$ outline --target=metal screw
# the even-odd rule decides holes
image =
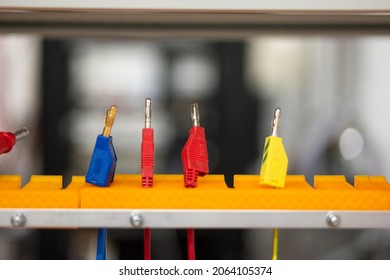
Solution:
[[[13,214],[11,217],[11,224],[15,227],[22,227],[26,224],[27,220],[25,216],[21,213],[16,213],[18,214]]]
[[[130,218],[130,220],[131,224],[135,227],[139,227],[142,226],[142,225],[144,221],[142,215],[139,213],[133,213]]]
[[[328,225],[334,227],[338,227],[340,225],[341,221],[341,219],[339,215],[333,212],[331,212],[327,214],[326,221]]]

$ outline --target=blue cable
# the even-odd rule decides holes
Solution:
[[[101,228],[97,230],[99,231],[98,232],[97,247],[96,260],[106,260],[107,236],[107,228]]]

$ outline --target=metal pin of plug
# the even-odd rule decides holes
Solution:
[[[28,136],[29,135],[29,131],[28,128],[24,127],[12,133],[15,135],[16,141],[18,141]]]
[[[152,102],[150,98],[147,98],[145,101],[145,128],[151,128],[151,114],[152,116],[151,108],[151,104]]]
[[[281,114],[281,110],[282,109],[278,108],[276,110],[275,108],[274,116],[272,124],[272,136],[278,136],[279,125],[280,121]]]
[[[110,107],[111,108],[107,110],[105,119],[104,123],[103,136],[108,137],[110,136],[112,127],[114,123],[117,108],[114,104]]]
[[[199,118],[200,118],[199,114],[198,103],[192,103],[191,106],[191,117],[193,125],[194,126],[200,126],[200,123]]]

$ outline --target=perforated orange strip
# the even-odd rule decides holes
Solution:
[[[223,175],[210,175],[199,178],[198,187],[193,189],[184,188],[183,175],[155,175],[154,188],[141,188],[141,175],[116,175],[115,181],[110,187],[102,188],[86,183],[84,176],[74,176],[71,183],[66,189],[62,189],[62,176],[32,176],[31,181],[21,188],[21,176],[8,176],[2,175],[0,179],[0,208],[70,208],[145,209],[264,209],[297,210],[390,210],[390,184],[382,177],[355,176],[355,187],[347,183],[344,176],[315,176],[314,188],[307,183],[303,175],[287,176],[285,188],[281,189],[258,185],[258,175],[235,175],[234,189],[226,186]]]

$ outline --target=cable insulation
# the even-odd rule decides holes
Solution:
[[[106,260],[106,254],[107,232],[107,228],[99,228],[98,230],[97,247],[96,260]]]
[[[276,228],[274,228],[273,233],[273,251],[272,260],[278,260],[278,242],[279,236],[278,229]]]
[[[187,228],[187,244],[188,256],[188,260],[194,260],[196,259],[195,254],[195,232],[193,228],[189,228],[188,230]]]
[[[145,228],[144,231],[144,260],[151,260],[151,229],[149,228]]]

